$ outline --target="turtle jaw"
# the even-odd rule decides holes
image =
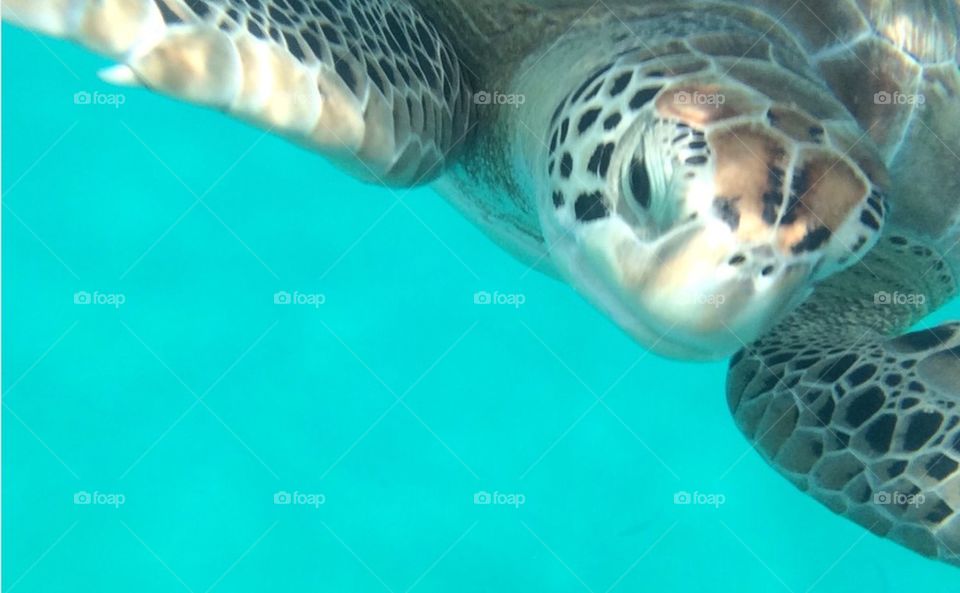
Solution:
[[[574,237],[558,238],[554,251],[555,260],[568,278],[592,303],[608,314],[626,331],[646,348],[660,355],[675,359],[707,361],[727,358],[757,339],[807,298],[812,291],[812,262],[780,258],[767,245],[745,246],[722,224],[693,222],[676,227],[653,242],[640,241],[632,228],[616,217],[590,225]]]

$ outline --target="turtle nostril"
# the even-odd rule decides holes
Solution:
[[[742,254],[737,254],[731,258],[728,263],[732,266],[739,266],[746,262],[746,257]]]
[[[775,266],[771,265],[768,265],[762,269],[761,274],[762,276],[767,277],[773,274],[775,270]]]

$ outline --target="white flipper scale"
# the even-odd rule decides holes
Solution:
[[[221,109],[320,152],[358,177],[386,185],[414,185],[432,180],[447,166],[468,130],[471,103],[469,88],[453,51],[439,33],[406,2],[386,0],[299,0],[2,0],[4,19],[31,29],[78,41],[92,50],[116,59],[122,63],[101,73],[107,81],[127,85],[139,84],[190,102]]]
[[[847,287],[840,282],[827,283],[813,298],[775,330],[740,353],[732,362],[727,386],[728,400],[737,424],[763,457],[790,481],[835,512],[924,555],[960,565],[960,322],[902,334],[911,322],[955,295],[955,282],[932,251],[894,236],[846,276]],[[905,252],[916,255],[914,277],[906,269],[888,270],[899,261],[912,265]],[[850,283],[867,288],[857,295]],[[871,270],[890,275],[879,279]]]

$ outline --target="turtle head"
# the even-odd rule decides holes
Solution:
[[[596,76],[564,101],[551,123],[547,189],[540,198],[541,221],[553,257],[564,275],[647,348],[674,358],[709,360],[729,356],[756,339],[811,294],[816,282],[856,262],[877,240],[885,213],[882,194],[859,163],[837,146],[848,125],[819,121],[798,107],[779,104],[737,81],[702,77],[670,79],[662,74],[642,76],[635,66],[613,67]]]

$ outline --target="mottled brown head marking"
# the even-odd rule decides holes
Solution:
[[[782,254],[798,256],[825,249],[834,263],[842,265],[870,244],[880,232],[885,213],[881,191],[853,161],[827,145],[829,132],[814,119],[798,110],[776,105],[766,112],[766,121],[719,124],[708,130],[707,137],[714,156],[714,212],[747,244],[772,242]],[[836,234],[842,236],[839,241],[831,243]]]
[[[740,214],[740,223],[736,233],[747,242],[759,242],[771,236],[784,199],[784,176],[789,164],[789,142],[759,123],[743,123],[719,128],[707,134],[715,155],[715,168],[714,189],[716,194],[733,201]]]
[[[666,87],[655,103],[658,115],[664,119],[678,120],[693,126],[702,127],[715,122],[746,115],[762,113],[763,105],[754,94],[730,85],[725,85],[709,81],[687,80]]]
[[[868,198],[871,188],[856,167],[834,151],[815,149],[804,149],[796,161],[786,208],[782,217],[779,235],[782,250],[798,253],[818,248],[847,222]],[[879,231],[881,220],[876,220],[874,231]]]
[[[545,237],[558,244],[566,270],[646,344],[653,344],[667,332],[684,334],[673,339],[685,355],[724,352],[743,344],[725,332],[754,336],[807,296],[815,284],[852,264],[877,242],[886,215],[884,163],[845,106],[825,90],[819,74],[808,61],[789,62],[798,52],[766,38],[731,33],[721,27],[704,34],[683,36],[649,47],[624,47],[613,62],[590,72],[558,109],[552,121],[546,165],[551,182],[550,193],[543,193]],[[733,306],[727,311],[705,311],[699,302],[720,294]],[[690,12],[691,24],[701,16]]]
[[[767,118],[771,126],[779,130],[794,140],[801,142],[807,142],[820,143],[824,141],[826,131],[822,123],[805,113],[795,109],[781,105],[775,105],[767,110]]]

